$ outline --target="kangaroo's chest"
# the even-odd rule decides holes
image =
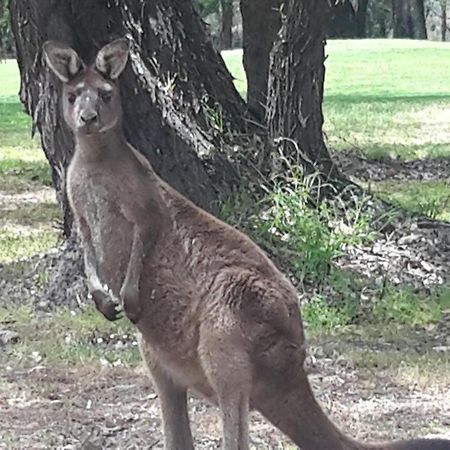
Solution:
[[[80,171],[69,171],[68,182],[68,195],[70,204],[76,219],[84,221],[88,227],[92,246],[94,250],[101,277],[110,287],[114,291],[118,291],[123,280],[130,254],[133,234],[133,224],[127,220],[123,212],[125,199],[123,197],[118,179],[93,170]]]

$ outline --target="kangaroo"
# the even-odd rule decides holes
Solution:
[[[192,388],[221,409],[223,450],[245,450],[249,448],[248,414],[251,408],[258,410],[303,450],[450,450],[450,440],[413,440],[382,444],[363,444],[342,433],[321,409],[314,396],[304,369],[305,351],[303,324],[295,289],[260,248],[245,235],[199,208],[158,177],[147,160],[126,141],[121,125],[122,115],[118,78],[126,66],[129,50],[127,40],[119,39],[100,49],[93,65],[86,65],[73,49],[51,41],[45,42],[43,50],[48,66],[63,83],[62,101],[64,117],[75,138],[75,151],[68,170],[67,191],[84,249],[86,273],[91,294],[99,310],[110,320],[118,319],[120,308],[137,327],[141,352],[159,395],[166,450],[190,450],[194,448],[188,417],[187,390]]]

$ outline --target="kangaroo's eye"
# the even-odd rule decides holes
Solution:
[[[68,99],[69,103],[73,105],[74,104],[76,99],[76,95],[74,94],[69,94]]]
[[[103,93],[101,96],[102,99],[105,104],[106,102],[106,104],[111,102],[112,98],[112,94],[108,93]]]

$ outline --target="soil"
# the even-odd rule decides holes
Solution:
[[[24,371],[4,366],[0,370],[0,448],[17,449],[120,449],[163,448],[157,397],[143,369],[109,369],[71,368],[36,366]],[[429,385],[410,384],[386,370],[376,372],[366,369],[356,369],[349,363],[326,357],[316,358],[310,379],[318,397],[325,409],[344,430],[362,440],[381,440],[419,435],[427,437],[450,437],[450,389],[445,384],[433,383]],[[200,399],[191,397],[189,403],[196,449],[214,449],[220,447],[220,424],[218,410]],[[252,412],[251,425],[251,448],[293,448],[292,444],[258,414]]]

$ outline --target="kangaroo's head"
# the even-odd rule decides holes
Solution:
[[[117,79],[124,69],[128,60],[129,47],[126,39],[118,39],[105,46],[98,52],[94,64],[90,66],[86,65],[72,48],[63,45],[49,40],[43,45],[43,50],[48,66],[63,83],[63,92],[62,105],[65,120],[75,134],[89,135],[103,133],[115,127],[121,121],[121,105],[119,89],[117,83]]]

